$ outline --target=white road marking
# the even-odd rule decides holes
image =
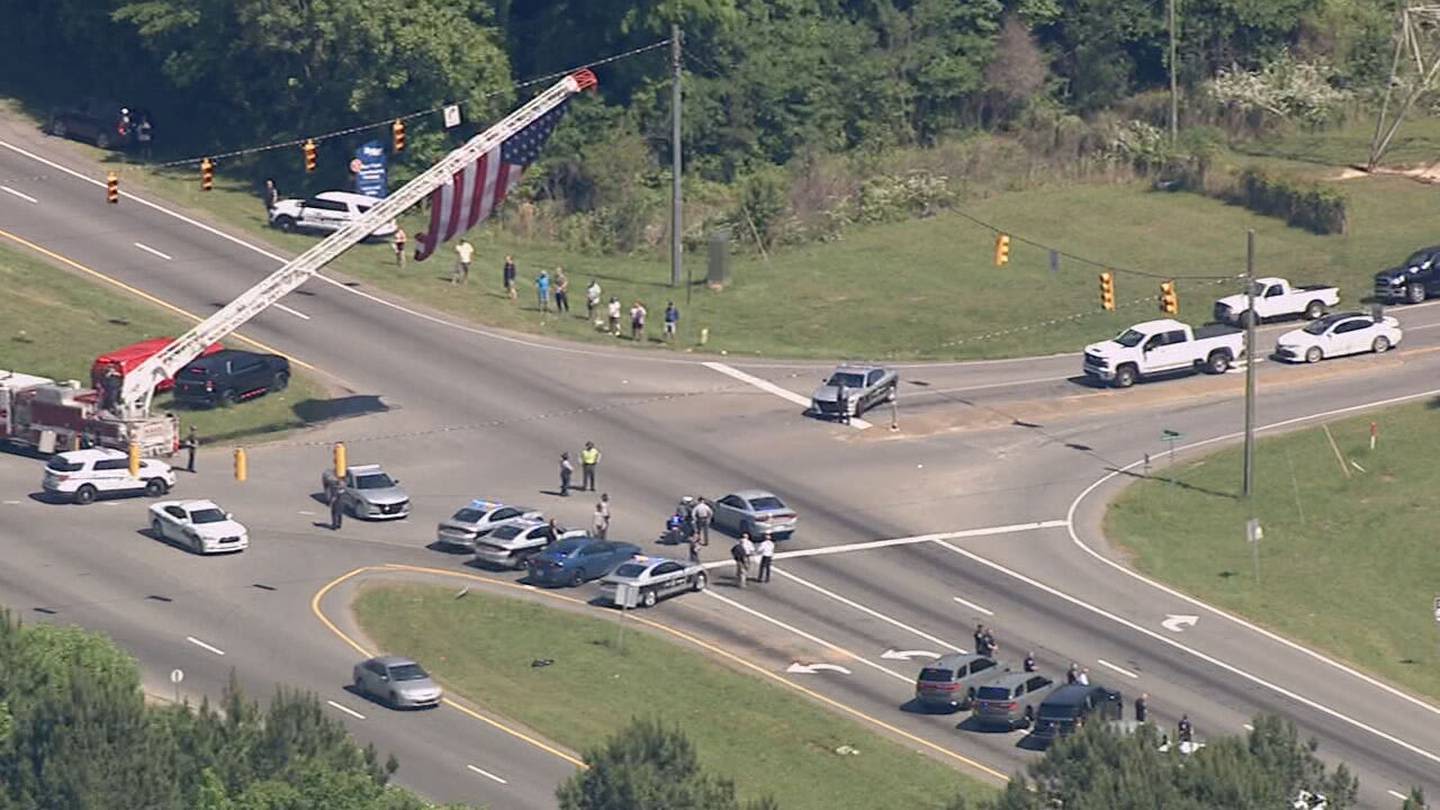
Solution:
[[[813,674],[824,671],[832,671],[847,675],[852,674],[851,670],[838,665],[826,663],[820,663],[806,664],[798,662],[792,662],[785,671],[794,674]]]
[[[1397,799],[1403,801],[1407,800],[1409,797],[1403,794],[1392,789],[1387,789],[1387,793]]]
[[[1062,520],[1049,520],[1037,522],[990,527],[864,542],[780,552],[775,555],[775,559],[788,559],[876,549],[894,546],[933,542],[974,537],[1014,533],[1067,526],[1069,522]],[[726,561],[721,564],[730,564]]]
[[[987,616],[993,616],[994,612],[962,598],[957,596],[952,597],[953,601],[979,612]]]
[[[3,503],[7,505],[18,505],[22,502],[18,500],[5,500]]]
[[[1248,731],[1254,731],[1254,726],[1248,723],[1244,723],[1246,724],[1242,724],[1244,729]]]
[[[33,204],[39,203],[37,199],[27,194],[23,193],[8,186],[0,185],[0,190]]]
[[[942,540],[939,545],[972,561],[1008,576],[1071,604],[1201,660],[1279,694],[1309,708],[1360,729],[1434,762],[1440,763],[1440,756],[1372,726],[1368,725],[1273,682],[1269,681],[1198,649],[1185,645],[1169,637],[1102,608],[1091,604],[1023,574]]]
[[[1230,368],[1227,369],[1225,373],[1230,374],[1244,373],[1246,368],[1247,361],[1244,358],[1233,363]],[[1267,362],[1266,358],[1263,357],[1255,359],[1257,364]]]
[[[224,651],[214,646],[200,640],[192,636],[186,636],[186,640],[191,643],[217,655],[222,656],[226,655]]]
[[[365,716],[355,711],[332,700],[327,700],[327,704],[357,719],[362,720],[366,719]]]
[[[308,516],[312,516],[316,514],[314,511],[308,510],[299,510],[297,514]]]
[[[508,784],[507,780],[471,764],[467,764],[467,768],[474,772],[501,784]]]
[[[909,661],[913,658],[921,657],[930,658],[939,658],[941,654],[926,650],[902,650],[888,649],[881,654],[882,659]]]
[[[174,258],[156,249],[137,241],[132,243],[137,248],[165,260],[170,261]]]
[[[864,613],[907,631],[919,637],[944,647],[963,653],[963,649],[923,631],[882,614],[872,609],[815,584],[802,579],[786,571],[772,568],[773,573]]]
[[[287,313],[304,320],[310,320],[309,316],[280,303],[276,303],[271,306]]]
[[[928,395],[940,395],[960,393],[1006,387],[1015,387],[1039,383],[1067,381],[1076,375],[1063,375],[1041,378],[1034,378],[1010,381],[942,389],[934,389],[912,390],[904,397],[907,401],[912,400]]]
[[[859,663],[863,664],[908,684],[913,683],[914,679],[869,660],[822,639],[716,593],[708,587],[703,593],[737,609],[777,626],[805,639],[843,655]]]
[[[1111,663],[1103,659],[1097,659],[1097,663],[1127,677],[1134,679],[1138,679],[1139,675],[1131,671]]]
[[[706,361],[700,365],[745,383],[807,409],[812,405],[810,399],[773,383],[760,377],[750,374],[723,363],[712,361]],[[848,424],[857,429],[867,429],[872,427],[871,423],[859,418],[852,418]]]
[[[1167,614],[1166,618],[1161,622],[1162,626],[1166,629],[1173,632],[1182,632],[1186,626],[1193,627],[1198,624],[1199,617],[1194,615],[1185,615]]]

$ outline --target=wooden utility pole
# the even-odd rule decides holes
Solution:
[[[682,251],[681,234],[683,225],[682,216],[682,193],[681,176],[682,172],[681,135],[682,91],[681,87],[682,67],[682,32],[677,22],[671,25],[672,90],[672,202],[671,245],[671,287],[682,284]]]
[[[1178,138],[1178,93],[1177,70],[1176,0],[1168,0],[1169,59],[1170,99],[1170,114],[1169,119],[1170,139],[1172,148],[1176,143]]]

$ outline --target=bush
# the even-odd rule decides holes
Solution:
[[[1318,234],[1345,234],[1348,230],[1348,207],[1346,197],[1340,192],[1313,182],[1302,181],[1295,178],[1272,174],[1255,167],[1248,167],[1241,172],[1228,196],[1233,201],[1257,213],[1284,219],[1290,225],[1307,229]]]

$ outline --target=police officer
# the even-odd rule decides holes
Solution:
[[[1193,742],[1193,726],[1187,715],[1189,714],[1184,714],[1178,724],[1178,737],[1180,742],[1185,743]]]
[[[331,492],[330,507],[331,524],[330,528],[333,530],[338,530],[342,527],[344,514],[344,500],[345,486],[343,482],[337,482]]]
[[[1146,722],[1148,710],[1148,693],[1143,693],[1134,701],[1134,706],[1135,720],[1140,723]]]
[[[187,472],[191,473],[195,473],[195,464],[196,454],[198,447],[198,439],[196,427],[191,425],[188,432],[187,437],[183,445],[187,451]]]
[[[580,455],[582,466],[582,481],[581,490],[595,491],[596,470],[601,454],[592,442],[587,441]]]
[[[1035,672],[1037,668],[1036,660],[1032,652],[1027,652],[1023,662],[1024,672],[1029,673]]]
[[[837,388],[837,402],[838,412],[837,417],[840,422],[848,425],[850,422],[849,399],[849,393],[847,387],[842,383]]]

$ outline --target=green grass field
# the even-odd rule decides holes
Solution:
[[[1236,497],[1241,479],[1241,449],[1232,448],[1179,468],[1174,476],[1179,485],[1158,480],[1141,481],[1124,492],[1107,513],[1106,536],[1131,552],[1137,569],[1304,643],[1313,645],[1421,694],[1440,700],[1440,628],[1432,615],[1432,599],[1440,594],[1440,547],[1434,539],[1434,448],[1440,437],[1434,401],[1331,424],[1330,429],[1347,463],[1344,472],[1322,429],[1316,427],[1257,443],[1255,511],[1265,533],[1260,545],[1260,585],[1256,583],[1245,528],[1248,506]],[[1378,426],[1377,450],[1368,450],[1370,422]]]
[[[175,315],[103,284],[57,268],[17,248],[0,246],[0,347],[0,369],[36,374],[57,379],[77,379],[88,386],[91,363],[98,354],[148,338],[180,334],[192,324]],[[301,372],[284,392],[268,395],[232,408],[205,410],[174,409],[186,429],[193,423],[202,441],[249,439],[302,426],[304,422],[296,410],[324,396],[319,385]],[[154,406],[158,410],[172,410],[168,395],[159,396]]]
[[[417,657],[451,689],[494,712],[516,720],[577,751],[599,745],[634,716],[656,716],[679,725],[691,737],[706,771],[735,780],[742,798],[771,794],[785,810],[824,810],[856,806],[857,797],[882,797],[889,807],[939,808],[960,789],[975,797],[992,792],[977,781],[841,717],[783,687],[721,665],[695,649],[682,646],[633,627],[623,630],[613,622],[520,600],[471,591],[465,600],[454,600],[453,588],[410,585],[365,588],[353,607],[365,631],[387,651]],[[858,749],[857,756],[835,753],[843,744]],[[534,659],[553,659],[550,667],[531,667]]]

